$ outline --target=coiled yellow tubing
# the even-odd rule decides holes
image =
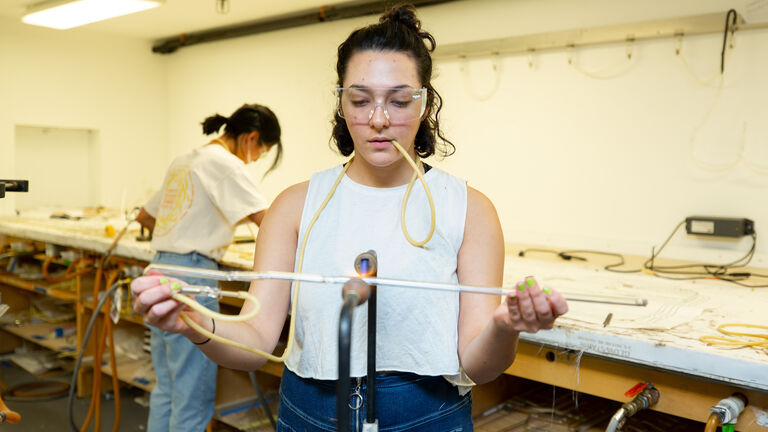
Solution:
[[[398,142],[392,139],[393,146],[402,154],[404,158],[414,170],[414,174],[407,187],[401,206],[401,228],[407,240],[416,247],[421,247],[428,243],[434,233],[436,222],[436,213],[434,203],[429,189],[420,169]],[[180,313],[181,319],[191,328],[214,341],[244,350],[276,362],[283,362],[290,354],[294,344],[296,315],[300,282],[296,280],[291,300],[291,315],[287,345],[285,351],[279,357],[258,349],[218,336],[204,328],[195,322],[184,312]],[[431,221],[429,233],[422,241],[415,241],[408,232],[405,222],[405,214],[407,202],[416,179],[420,180],[426,193],[430,208]],[[206,308],[190,297],[179,293],[174,293],[171,297],[203,315],[219,321],[238,322],[247,321],[257,316],[260,309],[260,304],[257,298],[244,291],[237,291],[235,295],[253,304],[253,309],[246,314],[236,315],[227,315],[215,312]],[[296,271],[301,273],[303,266],[304,251],[312,228],[321,213],[335,192],[340,182],[354,159],[350,159],[336,179],[329,192],[309,223],[301,242]]]
[[[713,336],[709,335],[700,337],[701,341],[710,345],[730,347],[757,347],[768,348],[768,333],[763,333],[737,332],[732,330],[728,330],[729,327],[739,327],[763,330],[768,330],[768,326],[752,324],[732,323],[725,323],[718,326],[717,331],[728,336]]]

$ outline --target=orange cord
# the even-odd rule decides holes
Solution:
[[[110,339],[110,361],[112,368],[112,380],[115,397],[115,419],[113,425],[113,431],[118,431],[120,416],[119,393],[119,384],[117,376],[117,367],[115,359],[113,329],[111,321],[108,317],[103,317],[104,321],[101,332],[96,335],[97,344],[93,359],[93,382],[91,404],[85,421],[80,432],[84,432],[88,427],[92,418],[94,419],[94,431],[100,430],[101,426],[101,403],[102,370],[101,365],[107,337]],[[121,263],[116,270],[111,271],[107,279],[107,286],[113,286],[123,266]],[[94,285],[95,294],[94,299],[98,300],[98,293],[101,271],[97,271],[97,281]],[[105,304],[108,311],[110,307],[111,299],[107,299]],[[94,309],[98,304],[95,304],[93,313],[101,312]],[[101,270],[102,266],[98,268]]]
[[[90,403],[88,412],[85,420],[80,430],[85,431],[90,423],[94,412],[93,388],[96,388],[96,380],[100,378],[100,359],[98,362],[96,358],[97,353],[94,353],[93,376],[92,398]],[[98,295],[100,288],[101,280],[103,273],[104,261],[97,268],[93,289],[93,313],[96,314],[100,312],[96,310],[98,304]],[[99,342],[99,333],[95,326],[96,333],[93,335]],[[98,342],[95,346],[98,353]],[[99,370],[97,374],[97,364],[99,368]],[[98,387],[100,390],[100,382]]]
[[[94,358],[94,365],[98,364],[98,367],[94,367],[94,382],[91,402],[92,401],[94,408],[94,431],[101,431],[101,391],[103,376],[102,369],[103,355],[106,343],[106,338],[107,328],[109,324],[109,317],[100,318],[104,320],[104,321],[99,340],[98,350]],[[106,305],[108,306],[111,301],[107,300]]]
[[[110,360],[112,372],[112,379],[114,399],[115,409],[115,416],[113,424],[113,432],[118,432],[120,421],[121,412],[120,397],[120,391],[118,379],[118,373],[114,341],[114,327],[110,319],[107,319],[108,324],[107,331],[109,340],[110,354]]]
[[[105,338],[98,337],[93,359],[93,379],[91,399],[88,412],[85,420],[79,432],[85,432],[93,419],[95,413],[94,430],[96,431],[100,430],[100,402],[101,380],[101,368],[100,368],[104,346]],[[104,318],[104,323],[103,323],[100,335],[106,335],[106,328],[108,319]]]
[[[21,420],[21,416],[16,412],[11,410],[6,406],[1,397],[0,398],[0,413],[4,414],[5,418],[4,422],[15,424]]]
[[[55,258],[53,255],[45,259],[42,264],[42,272],[45,279],[50,282],[62,282],[67,281],[88,273],[93,269],[89,266],[84,266],[80,270],[76,270],[81,261],[85,261],[81,258],[77,258],[68,265],[64,276],[60,277],[54,277],[47,271],[50,264]]]

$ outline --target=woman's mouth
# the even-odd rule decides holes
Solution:
[[[368,141],[374,149],[384,149],[388,148],[392,146],[391,139],[386,138],[382,137],[375,137],[375,138],[368,140]]]

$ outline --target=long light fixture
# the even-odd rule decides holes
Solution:
[[[23,23],[57,29],[67,29],[119,16],[130,14],[159,6],[164,0],[56,0],[47,1],[31,6],[28,12],[22,19]]]

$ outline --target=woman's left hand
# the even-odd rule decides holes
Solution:
[[[494,311],[494,321],[501,327],[509,331],[534,333],[540,330],[552,328],[556,318],[566,313],[568,309],[566,300],[556,291],[547,289],[543,290],[532,276],[518,283],[515,291],[507,294],[504,302]]]

